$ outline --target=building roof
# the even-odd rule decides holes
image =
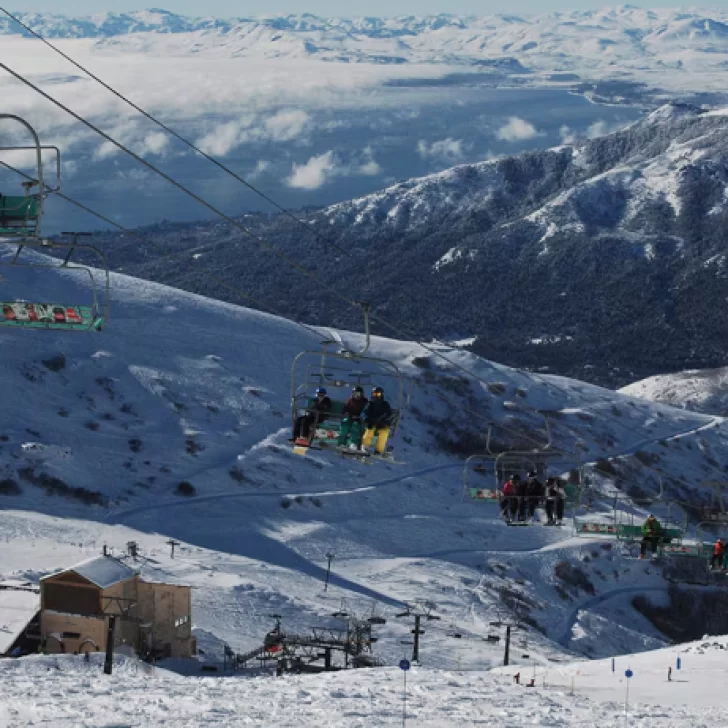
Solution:
[[[135,576],[137,572],[116,558],[109,556],[99,556],[85,561],[44,578],[45,579],[67,572],[73,572],[81,576],[102,589],[108,588],[120,582],[125,581]]]
[[[0,655],[5,654],[11,647],[30,621],[38,611],[40,607],[38,594],[32,591],[8,589],[1,589],[0,594]]]

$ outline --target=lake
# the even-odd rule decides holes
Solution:
[[[436,172],[461,163],[481,161],[490,157],[556,146],[577,136],[593,136],[616,130],[640,118],[643,112],[637,108],[595,105],[583,97],[559,90],[518,90],[489,88],[465,79],[452,83],[402,82],[360,94],[355,109],[350,97],[337,108],[305,110],[282,106],[265,134],[235,117],[201,115],[169,124],[194,141],[206,136],[207,147],[214,149],[224,163],[286,207],[322,206],[371,193],[399,180]],[[166,220],[181,221],[213,218],[213,214],[124,155],[99,156],[97,144],[64,157],[68,172],[62,191],[125,226],[134,227]],[[247,211],[268,209],[267,204],[216,167],[176,142],[150,160],[228,214],[237,216]],[[45,231],[100,229],[107,226],[56,198],[48,204]]]

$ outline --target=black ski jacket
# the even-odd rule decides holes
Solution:
[[[331,409],[332,405],[330,398],[327,396],[320,400],[317,398],[307,410],[309,413],[316,414],[317,418],[317,422],[321,423],[326,420],[327,416]]]
[[[382,399],[373,399],[367,404],[362,413],[362,418],[368,427],[384,426],[390,423],[392,416],[392,408],[386,400]]]

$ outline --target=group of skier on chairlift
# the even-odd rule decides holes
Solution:
[[[352,388],[351,396],[344,405],[337,444],[341,448],[347,448],[354,452],[370,453],[373,441],[376,435],[375,454],[381,456],[385,454],[393,411],[391,406],[385,398],[383,388],[379,386],[373,387],[370,400],[365,397],[363,387],[358,385]],[[305,413],[296,418],[293,433],[293,440],[298,444],[310,444],[315,434],[316,428],[331,417],[332,403],[325,387],[317,387],[315,401],[310,404]]]
[[[548,477],[545,485],[540,481],[536,471],[530,471],[527,480],[523,480],[518,474],[512,474],[503,486],[500,507],[502,516],[508,524],[519,523],[525,524],[534,521],[536,508],[544,503],[547,519],[544,525],[562,525],[566,495],[564,484],[562,480],[556,477]]]

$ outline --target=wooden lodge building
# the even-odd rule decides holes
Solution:
[[[187,586],[148,582],[126,563],[112,556],[100,556],[40,579],[40,635],[42,648],[45,653],[77,653],[91,651],[104,651],[106,647],[108,616],[116,615],[115,648],[126,644],[140,655],[189,658],[196,653],[191,618],[191,588]]]

